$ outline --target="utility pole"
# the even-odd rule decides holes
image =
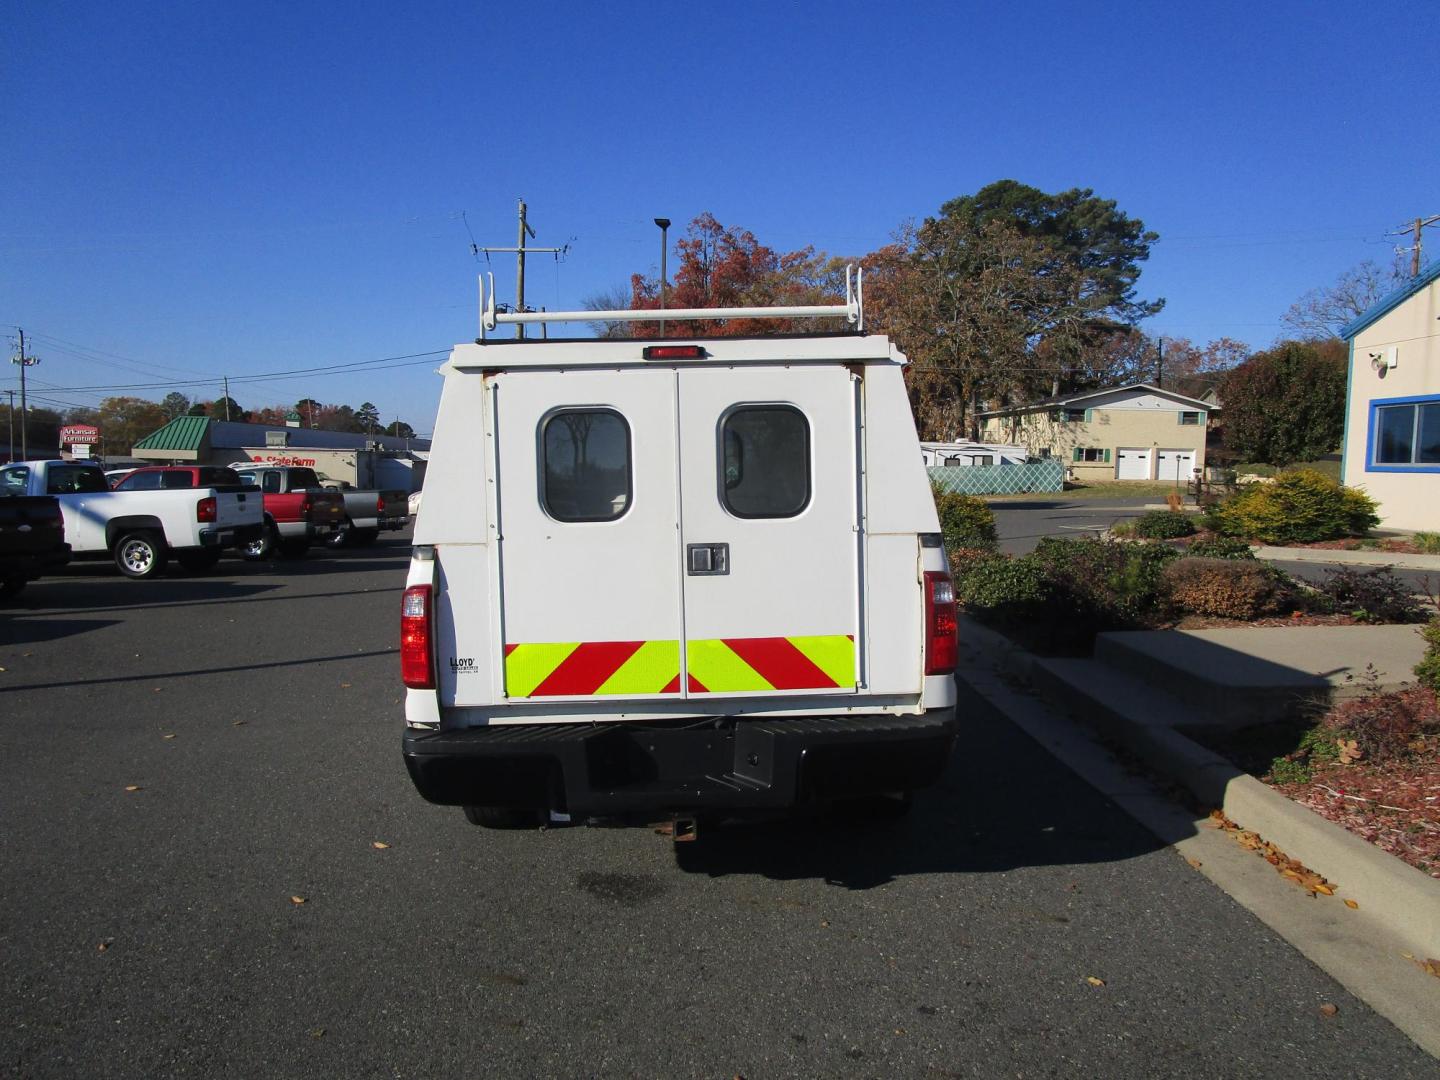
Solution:
[[[225,410],[225,418],[227,422],[231,420],[230,411],[230,397],[228,389],[228,376],[223,376],[223,395]]]
[[[1413,242],[1410,249],[1411,253],[1411,277],[1418,277],[1420,272],[1422,253],[1422,229],[1440,222],[1440,215],[1433,215],[1427,218],[1416,217],[1411,225],[1401,226],[1397,231],[1387,235],[1402,236],[1408,232],[1413,236]]]
[[[1157,343],[1156,368],[1156,386],[1163,389],[1163,336],[1157,336]]]
[[[28,459],[28,444],[26,386],[25,372],[28,367],[36,365],[40,362],[39,358],[31,356],[27,357],[25,351],[25,339],[23,329],[17,328],[19,339],[19,355],[11,360],[20,366],[21,428],[21,449],[22,459]]]
[[[9,461],[13,462],[15,458],[14,417],[14,390],[6,390],[9,398],[8,414],[9,426]]]
[[[528,253],[553,253],[557,258],[568,251],[569,244],[562,247],[527,247],[526,240],[536,238],[536,231],[527,223],[527,207],[522,197],[518,202],[518,238],[516,247],[475,247],[472,243],[472,250],[478,253],[484,253],[488,257],[490,253],[515,253],[517,257],[517,295],[515,311],[522,313],[527,310],[524,298],[525,276],[525,260]],[[525,336],[525,324],[516,324],[517,337],[522,340]]]

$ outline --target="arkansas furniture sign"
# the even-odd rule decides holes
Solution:
[[[62,426],[59,431],[60,442],[62,446],[75,445],[92,445],[100,442],[100,430],[97,426],[77,424]]]

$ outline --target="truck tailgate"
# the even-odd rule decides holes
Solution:
[[[225,528],[260,524],[263,520],[263,496],[257,488],[252,491],[216,491],[214,495],[217,509],[216,527]]]

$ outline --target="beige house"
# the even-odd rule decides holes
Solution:
[[[1345,432],[1342,454],[1342,483],[1363,488],[1378,503],[1383,526],[1407,530],[1440,530],[1440,325],[1440,262],[1436,262],[1400,289],[1379,302],[1341,331],[1350,346]]]
[[[1056,397],[1016,407],[979,413],[982,440],[1023,445],[1033,457],[1058,458],[1067,464],[1069,478],[1080,481],[1118,480],[1188,482],[1196,472],[1204,470],[1207,422],[1211,404],[1147,384],[1140,383],[1114,388]]]

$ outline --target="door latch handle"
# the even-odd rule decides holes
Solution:
[[[730,571],[729,548],[728,543],[687,545],[687,574],[693,576],[707,576],[728,575]]]

